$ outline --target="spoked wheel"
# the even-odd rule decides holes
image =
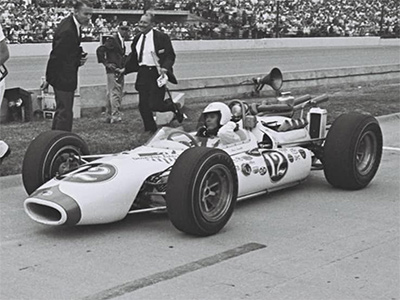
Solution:
[[[378,140],[377,136],[370,131],[368,131],[361,136],[359,141],[357,145],[355,165],[360,175],[364,176],[369,174],[373,168],[377,158],[378,150]]]
[[[169,176],[167,188],[166,200],[169,217],[174,226],[181,231],[190,234],[201,236],[208,236],[217,233],[223,228],[230,218],[233,212],[237,197],[238,189],[238,181],[235,167],[229,155],[222,150],[202,147],[197,147],[186,150],[177,160]]]
[[[77,167],[82,164],[81,160],[79,158],[81,154],[79,148],[71,145],[69,145],[62,148],[55,154],[53,158],[50,162],[48,166],[48,170],[44,171],[45,180],[48,180],[52,178],[57,175],[57,176],[62,175]]]
[[[342,115],[334,121],[328,133],[324,146],[324,156],[323,161],[325,177],[330,184],[335,187],[352,190],[361,189],[368,185],[375,175],[380,164],[383,143],[382,138],[382,133],[378,122],[373,116],[355,113]]]
[[[22,169],[22,175],[24,187],[29,195],[40,186],[54,177],[58,175],[62,175],[76,168],[84,163],[80,160],[81,155],[89,155],[88,145],[77,135],[69,132],[52,130],[41,134],[31,142],[25,154]]]
[[[232,184],[233,180],[232,175],[227,167],[223,165],[215,165],[209,169],[204,176],[200,184],[199,188],[200,212],[206,221],[211,222],[217,222],[228,212],[232,200],[233,188]]]

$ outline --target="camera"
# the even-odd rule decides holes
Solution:
[[[88,54],[88,53],[84,51],[82,47],[79,47],[81,52],[81,58],[86,58]]]

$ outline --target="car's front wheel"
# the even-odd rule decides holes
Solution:
[[[181,231],[190,234],[201,236],[207,236],[212,235],[220,231],[226,224],[232,215],[236,202],[238,190],[238,180],[235,166],[229,155],[225,152],[219,149],[196,147],[187,150],[178,158],[173,167],[169,176],[166,197],[167,209],[169,217],[174,226]]]
[[[80,155],[89,155],[87,143],[74,133],[62,131],[53,130],[42,133],[31,142],[25,154],[22,169],[22,176],[24,187],[28,194],[32,193],[40,186],[55,176],[64,174],[84,163],[80,159]]]
[[[373,116],[356,113],[340,115],[333,123],[328,133],[324,146],[324,155],[323,159],[324,173],[327,180],[332,186],[344,189],[353,190],[361,189],[368,185],[375,175],[380,164],[383,143],[382,138],[382,133],[378,122]]]

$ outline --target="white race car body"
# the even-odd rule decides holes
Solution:
[[[120,220],[133,211],[133,206],[138,200],[142,188],[146,180],[157,174],[161,174],[166,184],[169,171],[177,159],[189,147],[179,142],[179,132],[173,140],[166,139],[167,135],[176,130],[169,128],[163,128],[145,145],[131,150],[116,154],[103,156],[84,165],[69,173],[52,179],[40,187],[25,200],[24,205],[26,213],[35,221],[48,225],[78,225],[108,223]],[[244,138],[240,143],[226,145],[219,147],[229,154],[236,168],[238,180],[238,200],[285,188],[299,183],[305,180],[310,173],[313,153],[309,150],[294,144],[289,147],[280,147],[284,143],[309,140],[310,136],[306,127],[284,132],[278,132],[262,124],[271,123],[282,124],[288,117],[271,117],[258,117],[257,126],[251,130],[240,129]],[[260,143],[266,135],[272,143],[267,148],[263,148]],[[152,197],[159,197],[163,193],[155,191],[151,193]],[[196,133],[190,133],[193,137]]]
[[[165,210],[174,227],[185,233],[200,236],[214,235],[223,228],[232,215],[237,201],[296,185],[305,180],[312,170],[323,170],[327,182],[334,187],[349,190],[357,190],[366,187],[374,177],[380,165],[383,143],[382,134],[378,121],[371,115],[356,113],[342,114],[327,127],[327,111],[317,106],[329,99],[326,94],[312,98],[308,94],[295,99],[289,92],[281,92],[282,74],[278,68],[274,68],[265,78],[253,78],[256,95],[266,85],[270,85],[279,95],[276,100],[249,104],[240,100],[233,100],[228,104],[218,102],[210,103],[204,111],[219,114],[219,137],[210,138],[211,132],[200,128],[198,132],[188,133],[176,128],[163,127],[143,146],[117,154],[91,155],[85,141],[74,133],[54,130],[41,133],[30,144],[25,154],[22,169],[22,177],[25,189],[30,196],[24,202],[24,210],[32,220],[48,225],[79,225],[108,223],[121,220],[129,214]]]

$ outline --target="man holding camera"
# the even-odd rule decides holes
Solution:
[[[56,30],[54,36],[51,53],[47,64],[46,75],[46,82],[42,87],[43,89],[47,88],[48,84],[52,85],[55,93],[56,108],[56,112],[53,120],[52,129],[57,130],[72,131],[74,93],[77,87],[78,79],[78,68],[86,63],[87,57],[80,46],[82,29],[81,26],[89,23],[93,11],[92,4],[87,0],[79,0],[75,2],[73,14],[62,20]]]

